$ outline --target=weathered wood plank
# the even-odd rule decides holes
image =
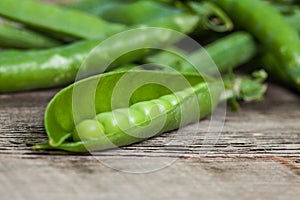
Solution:
[[[204,199],[293,199],[299,199],[300,195],[300,179],[285,166],[273,160],[257,159],[187,159],[182,159],[163,169],[151,173],[135,174],[131,174],[118,172],[101,164],[92,158],[89,160],[85,158],[81,159],[66,160],[60,159],[37,159],[33,162],[29,159],[14,159],[1,157],[0,162],[0,180],[1,184],[0,191],[1,199],[48,199],[50,200],[59,198],[68,199],[122,199],[126,200],[145,199]],[[123,157],[119,157],[124,166],[130,165],[133,162]],[[150,160],[146,162],[151,165],[155,162],[162,162],[166,160],[162,158],[158,160]]]
[[[208,119],[185,127],[182,133],[173,132],[133,145],[119,149],[94,153],[92,157],[90,154],[69,154],[65,152],[51,151],[31,151],[29,145],[47,140],[43,125],[43,114],[47,103],[58,90],[31,92],[7,95],[0,95],[0,193],[1,199],[53,199],[61,198],[68,199],[154,199],[164,199],[168,198],[177,199],[197,199],[201,198],[212,199],[297,199],[300,195],[300,106],[299,97],[284,90],[273,86],[264,102],[247,104],[242,104],[242,110],[236,113],[228,112],[223,132],[219,135],[210,131],[212,144],[207,141],[203,143],[207,137],[206,127],[209,123]],[[127,172],[140,173],[139,175],[119,172],[115,169]],[[200,128],[195,133],[198,124]]]

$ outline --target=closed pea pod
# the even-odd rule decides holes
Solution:
[[[299,24],[300,18],[300,12],[299,8],[290,14],[285,16],[285,20],[291,25],[299,32],[300,32],[300,22]]]
[[[80,66],[82,61],[86,56],[98,43],[98,41],[83,41],[85,42],[80,42],[66,46],[43,50],[17,51],[6,51],[0,52],[0,93],[7,92],[12,92],[32,89],[53,87],[66,84],[74,81],[77,71]]]
[[[70,8],[75,9],[82,11],[98,16],[99,14],[100,13],[109,8],[123,2],[123,0],[84,0],[80,1],[70,2],[65,5],[66,6]]]
[[[58,41],[33,31],[20,27],[17,26],[7,22],[0,22],[0,45],[1,47],[12,48],[19,48],[24,49],[31,48],[35,49],[42,48],[53,47],[61,45],[62,44]]]
[[[207,29],[219,32],[231,31],[232,27],[232,22],[223,11],[213,4],[207,1],[198,3],[198,2],[193,3],[189,8],[181,7],[180,8],[156,1],[135,1],[131,2],[117,1],[102,2],[91,0],[93,1],[85,1],[71,6],[71,7],[91,13],[111,22],[126,24],[132,26],[137,26],[141,25],[146,26],[156,26],[178,30],[187,33],[186,30],[189,30],[187,22],[191,21],[194,18],[198,18],[199,22],[197,27],[194,27],[197,31],[202,32]],[[218,24],[214,22],[218,20]]]
[[[81,12],[80,11],[66,8],[62,8],[56,5],[51,4],[34,0],[24,0],[20,1],[16,0],[0,0],[0,16],[16,21],[20,22],[29,26],[40,30],[44,30],[52,34],[59,35],[60,39],[69,36],[74,38],[93,39],[103,39],[112,34],[120,31],[125,30],[125,26],[121,25],[107,23],[107,22],[87,13]]]
[[[199,72],[211,75],[215,75],[216,69],[212,67],[207,67],[210,66],[215,65],[221,73],[227,72],[228,70],[236,67],[247,62],[253,58],[257,52],[256,43],[250,34],[246,32],[239,31],[232,33],[209,44],[198,50],[194,51],[187,55],[189,62],[172,53],[166,51],[151,55],[145,58],[146,62],[153,63],[157,63],[165,65],[177,70],[181,72]],[[187,52],[182,52],[178,49],[174,49],[174,52],[178,52],[179,55],[183,55]],[[209,59],[208,54],[210,57]]]
[[[77,42],[67,46],[44,50],[33,50],[24,52],[20,51],[9,51],[0,52],[0,92],[10,92],[42,88],[46,88],[64,85],[70,83],[75,80],[77,74],[80,68],[82,63],[88,55],[88,67],[90,70],[86,76],[104,72],[117,67],[121,64],[125,64],[138,59],[147,54],[149,50],[143,47],[153,44],[159,47],[178,41],[180,38],[165,29],[153,29],[141,28],[139,29],[134,29],[112,37],[101,44],[102,52],[93,54],[88,54],[99,44],[98,40]],[[105,63],[109,63],[115,60],[115,62],[106,69]],[[116,61],[115,55],[125,55]],[[163,33],[167,33],[166,36],[158,40]],[[128,49],[137,49],[137,51],[128,52]]]
[[[73,81],[83,60],[87,57],[85,56],[99,43],[96,41],[86,41],[73,44],[67,46],[40,51],[36,51],[20,52],[16,51],[12,52],[0,52],[0,92],[11,92],[43,88],[55,87],[67,84]],[[189,33],[193,31],[198,24],[201,17],[194,14],[184,13],[179,15],[173,15],[155,20],[146,23],[146,26],[159,26],[176,30],[185,33]],[[131,39],[121,41],[117,40],[116,44],[122,46],[108,48],[108,51],[117,51],[117,48],[123,49],[128,48],[139,39],[144,38],[144,40],[139,42],[143,44],[147,44],[153,40],[153,38],[161,38],[161,35],[154,35],[145,32],[145,35],[140,37],[133,36]],[[136,52],[132,52],[131,56],[127,56],[127,60],[117,63],[118,64],[133,61],[139,58],[142,55]],[[15,8],[16,1],[12,1],[10,7]],[[97,73],[105,71],[99,66],[98,66]],[[48,8],[48,5],[42,5],[43,8]],[[15,17],[20,17],[17,12]],[[65,13],[59,9],[59,13]],[[32,15],[27,17],[31,19]],[[30,8],[27,6],[25,10]]]
[[[182,13],[182,10],[157,2],[153,1],[136,1],[132,2],[120,1],[115,1],[105,2],[104,4],[100,4],[98,0],[94,2],[84,2],[77,4],[76,8],[92,13],[95,15],[99,16],[108,21],[125,24],[129,25],[144,24],[145,22],[154,20],[158,18],[165,17],[169,17],[173,15],[180,14]],[[93,7],[87,8],[88,7],[80,4],[87,4],[89,3],[94,3]],[[75,7],[72,4],[71,7]],[[95,7],[99,7],[96,10]]]
[[[300,90],[300,40],[298,32],[285,20],[283,16],[270,5],[265,2],[257,0],[245,0],[241,1],[229,0],[215,0],[215,2],[227,12],[234,21],[251,33],[264,45],[265,50],[275,56],[279,64],[274,66],[270,65],[266,66],[267,70],[271,76],[277,77],[282,82],[291,86],[299,92]]]
[[[241,31],[237,31],[214,41],[204,47],[205,50],[201,49],[193,52],[189,55],[189,59],[193,65],[183,60],[178,56],[167,52],[163,52],[152,55],[145,58],[146,62],[163,64],[171,67],[181,72],[191,72],[200,71],[211,75],[215,72],[206,66],[211,65],[211,60],[207,60],[207,53],[211,57],[220,72],[223,73],[228,71],[228,69],[237,67],[249,61],[262,50],[261,46],[258,46],[252,35],[247,32]],[[265,67],[270,69],[270,71],[275,71],[271,74],[276,77],[275,73],[276,69],[282,68],[282,72],[278,74],[286,74],[285,69],[279,66],[280,65],[272,55],[263,52],[264,56],[263,55],[262,63]],[[300,25],[299,21],[300,17],[299,11],[295,11],[295,12],[289,15],[285,16],[285,20],[291,25],[300,33]],[[285,78],[287,85],[289,81],[290,83],[289,78]],[[183,53],[176,49],[173,51],[177,51],[181,54]],[[293,87],[292,82],[289,86]],[[271,67],[277,65],[276,67]]]

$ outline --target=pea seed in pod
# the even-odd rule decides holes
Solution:
[[[147,118],[148,119],[152,120],[152,119],[161,114],[165,112],[162,111],[165,110],[160,107],[164,105],[157,104],[155,101],[143,101],[145,102],[140,102],[133,105],[130,108],[138,111],[143,113]]]
[[[169,101],[162,99],[158,98],[160,99],[155,99],[150,101],[156,104],[157,104],[158,108],[161,113],[164,113],[173,106],[171,104]]]
[[[95,117],[97,121],[104,125],[105,133],[108,134],[120,131],[125,131],[129,128],[145,121],[146,119],[145,115],[142,115],[144,114],[133,109],[123,108],[120,109],[117,109],[111,112],[100,113]]]
[[[135,110],[142,113],[145,117],[145,123],[141,123],[134,131],[132,131],[131,135],[133,134],[140,138],[148,138],[153,136],[159,133],[164,127],[167,121],[167,110],[168,110],[173,106],[167,101],[158,99],[154,99],[152,100],[139,102],[131,106],[130,109]]]
[[[73,133],[73,140],[76,141],[80,141],[96,139],[100,137],[100,136],[104,134],[104,129],[103,125],[96,120],[89,119],[81,122],[77,125]]]
[[[117,125],[117,121],[114,119],[113,114],[114,113],[108,112],[103,112],[105,113],[101,113],[96,116],[95,119],[102,124],[103,124],[105,130],[105,134],[112,133],[120,131],[119,127]]]
[[[174,95],[169,94],[171,95],[166,95],[161,97],[160,100],[164,100],[169,102],[171,106],[174,106],[178,104],[179,103],[179,99]]]

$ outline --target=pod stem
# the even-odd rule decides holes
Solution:
[[[250,101],[257,101],[262,100],[265,93],[267,89],[267,85],[263,84],[264,81],[267,77],[267,73],[263,70],[258,70],[260,71],[255,71],[250,75],[252,76],[237,76],[230,72],[228,74],[224,79],[225,91],[220,97],[220,101],[229,101],[232,110],[237,110],[239,109],[239,105],[237,101],[240,100],[249,102]]]
[[[233,23],[229,17],[217,6],[214,4],[210,2],[205,2],[201,3],[195,2],[188,2],[187,6],[193,11],[197,14],[200,15],[203,22],[203,25],[207,27],[207,28],[217,32],[222,32],[231,31],[233,28]]]

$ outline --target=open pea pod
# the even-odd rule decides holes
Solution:
[[[94,76],[75,83],[60,91],[51,101],[48,106],[45,113],[45,126],[49,139],[47,143],[34,146],[33,149],[60,149],[75,152],[82,152],[100,150],[123,146],[138,142],[171,130],[177,129],[186,124],[197,121],[211,113],[219,101],[223,86],[222,82],[194,73],[189,73],[183,74],[172,72],[164,72],[136,70],[124,72],[112,72]]]

